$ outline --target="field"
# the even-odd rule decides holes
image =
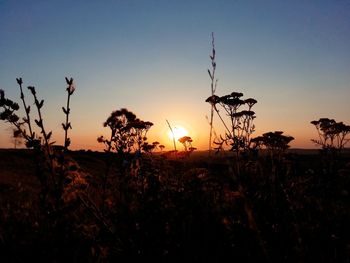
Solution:
[[[103,262],[139,260],[174,262],[222,262],[226,261],[243,262],[350,262],[350,204],[349,200],[350,178],[350,151],[345,151],[334,160],[326,159],[318,150],[288,150],[281,160],[272,162],[269,153],[262,151],[253,158],[240,160],[240,172],[237,173],[235,156],[228,152],[208,157],[208,152],[195,152],[182,158],[156,153],[129,154],[120,163],[120,157],[99,152],[85,151],[71,151],[66,154],[66,161],[70,163],[71,176],[64,184],[62,204],[49,206],[50,198],[43,199],[43,185],[36,175],[36,165],[33,150],[1,150],[0,151],[0,262]]]

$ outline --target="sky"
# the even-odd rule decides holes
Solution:
[[[7,97],[20,102],[16,77],[23,77],[24,86],[35,86],[39,97],[45,99],[43,110],[45,128],[53,131],[53,138],[59,145],[65,136],[60,124],[66,120],[61,108],[66,102],[66,88],[65,77],[73,77],[77,88],[71,99],[71,121],[73,129],[69,132],[72,142],[71,149],[83,149],[102,150],[103,146],[98,144],[96,138],[101,135],[108,135],[109,130],[102,125],[112,111],[125,107],[136,114],[139,118],[155,123],[148,135],[149,141],[158,141],[170,149],[172,144],[168,136],[167,119],[173,127],[182,126],[187,129],[195,147],[204,150],[208,149],[209,126],[206,117],[210,115],[210,105],[204,101],[210,94],[210,81],[207,71],[210,67],[211,33],[214,32],[215,40],[218,85],[216,94],[220,96],[236,91],[244,93],[244,98],[254,97],[258,102],[253,109],[256,113],[254,137],[269,131],[281,130],[295,138],[291,146],[297,148],[315,148],[310,139],[317,137],[316,129],[309,122],[326,116],[350,125],[350,0],[296,0],[290,1],[210,0],[186,0],[64,1],[42,0],[32,1],[0,1],[0,89],[4,90]],[[0,121],[0,148],[14,147],[10,137],[11,125]],[[217,133],[225,131],[217,120],[214,126]],[[25,89],[27,102],[32,104],[30,93]]]

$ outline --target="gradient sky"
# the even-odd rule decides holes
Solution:
[[[309,148],[315,147],[309,140],[316,137],[316,130],[309,122],[326,116],[350,124],[350,0],[280,1],[218,0],[180,1],[154,0],[140,1],[6,1],[0,0],[0,89],[4,90],[9,98],[19,101],[19,93],[15,78],[22,76],[25,86],[34,85],[40,97],[45,99],[44,111],[44,123],[58,143],[62,143],[64,134],[61,127],[64,117],[61,107],[65,104],[66,97],[64,77],[74,77],[77,89],[71,101],[73,129],[70,133],[73,149],[102,149],[95,140],[100,134],[109,134],[102,124],[112,111],[125,106],[139,117],[155,123],[149,134],[150,141],[156,140],[170,147],[166,118],[174,125],[181,125],[188,129],[196,147],[207,150],[209,127],[205,116],[210,114],[210,105],[204,102],[210,94],[210,80],[206,71],[210,64],[211,32],[215,33],[217,60],[218,95],[223,95],[236,91],[244,93],[244,98],[253,97],[259,101],[254,108],[257,114],[255,136],[268,131],[280,130],[296,138],[291,146]],[[0,126],[0,147],[11,147],[9,125],[1,121]],[[218,122],[215,127],[218,132],[223,129]]]

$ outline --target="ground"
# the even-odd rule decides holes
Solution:
[[[120,163],[115,155],[109,172],[104,203],[101,189],[108,159],[104,153],[85,151],[72,151],[67,155],[79,166],[74,170],[86,176],[87,188],[77,190],[78,194],[62,205],[62,210],[52,212],[40,204],[41,183],[36,176],[36,165],[33,161],[33,152],[26,150],[3,150],[0,154],[0,258],[4,262],[22,262],[30,260],[50,262],[108,262],[117,260],[124,261],[128,260],[185,261],[197,262],[201,261],[220,262],[225,260],[263,262],[349,262],[350,258],[350,196],[350,155],[348,150],[335,159],[323,156],[316,150],[291,150],[276,164],[272,165],[268,154],[240,160],[241,168],[239,175],[232,156],[228,154],[209,156],[205,151],[181,159],[157,154],[126,158]]]

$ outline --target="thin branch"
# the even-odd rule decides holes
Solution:
[[[30,134],[30,137],[33,138],[33,133],[31,125],[29,111],[30,111],[30,107],[27,107],[26,104],[24,97],[23,88],[22,90],[22,85],[23,83],[22,78],[16,78],[18,84],[20,88],[20,93],[21,91],[20,97],[22,101],[26,115],[27,119],[26,118],[26,122],[28,126]]]

